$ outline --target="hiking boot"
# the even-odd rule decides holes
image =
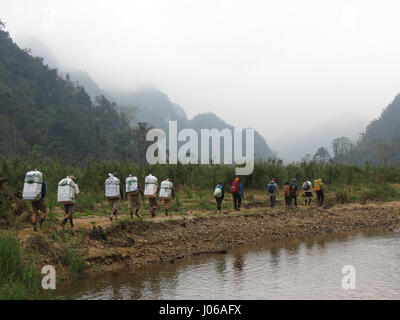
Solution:
[[[137,211],[135,214],[135,216],[139,218],[139,215]]]

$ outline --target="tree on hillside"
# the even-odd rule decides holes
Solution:
[[[137,110],[138,108],[133,106],[127,105],[119,105],[117,109],[120,114],[128,124],[132,125],[135,122],[137,114]]]
[[[323,147],[320,147],[317,151],[313,157],[313,161],[323,163],[325,163],[329,161],[331,157],[330,158],[330,154],[327,148]]]
[[[345,137],[339,137],[341,138],[336,138],[336,139],[332,141],[332,146],[335,158],[342,157],[343,157],[349,152],[354,149],[354,145],[352,141],[349,138]]]
[[[308,163],[312,161],[312,157],[311,154],[306,154],[303,158],[302,156],[301,162],[305,162]]]
[[[143,163],[146,159],[146,152],[147,148],[150,143],[146,141],[146,136],[148,131],[153,128],[147,123],[145,122],[138,122],[137,126],[133,130],[133,141],[135,157],[135,160],[139,162],[139,163]]]
[[[373,142],[373,148],[376,152],[378,156],[380,161],[380,165],[386,165],[387,163],[390,147],[389,143],[383,139],[378,139]]]
[[[348,151],[344,157],[342,151],[341,153],[338,146],[338,155],[335,155],[335,161],[357,164],[363,164],[367,162],[374,165],[400,165],[400,95],[397,95],[391,103],[384,109],[379,117],[371,122],[360,136],[355,146],[354,146],[349,153]]]

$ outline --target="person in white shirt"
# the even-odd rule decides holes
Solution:
[[[309,178],[307,178],[305,182],[303,184],[304,195],[305,201],[305,207],[310,206],[311,206],[311,201],[313,196],[312,189],[312,184]]]

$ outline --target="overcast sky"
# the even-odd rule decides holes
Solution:
[[[82,1],[0,0],[0,16],[15,41],[28,34],[38,38],[49,47],[59,62],[66,68],[86,70],[103,89],[133,89],[143,85],[151,85],[163,91],[175,102],[184,107],[190,117],[200,112],[213,112],[237,127],[254,127],[270,142],[279,141],[279,137],[285,135],[291,126],[311,129],[316,123],[321,124],[343,116],[373,120],[400,90],[400,0],[373,1],[338,0],[332,1],[310,0],[262,1],[204,0]]]

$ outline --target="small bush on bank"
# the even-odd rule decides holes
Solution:
[[[362,203],[366,203],[368,201],[384,201],[391,200],[397,197],[398,197],[398,192],[396,188],[395,188],[391,185],[388,183],[384,182],[381,184],[373,184],[369,186],[361,192],[361,201]]]
[[[73,276],[79,275],[85,268],[86,266],[84,259],[81,257],[79,255],[74,248],[70,247],[67,247],[63,256],[62,259],[68,266],[70,275]]]
[[[335,192],[336,196],[336,202],[342,204],[349,203],[351,198],[350,192],[349,188],[345,187],[343,187]]]

